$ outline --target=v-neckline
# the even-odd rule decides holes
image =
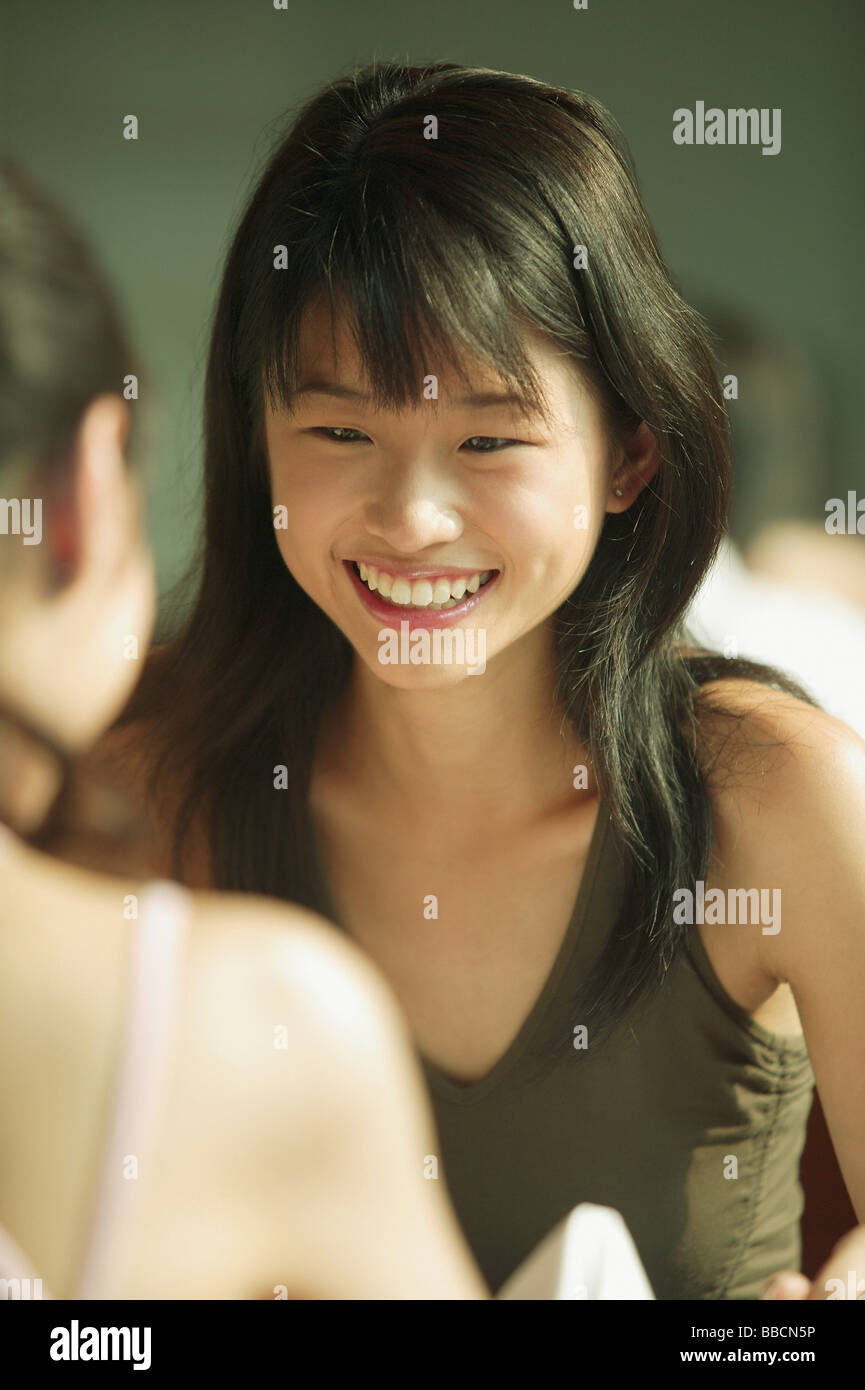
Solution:
[[[543,1020],[557,992],[563,976],[573,965],[574,971],[587,964],[593,933],[580,930],[586,918],[609,821],[604,801],[599,797],[595,820],[572,912],[558,951],[543,986],[514,1038],[502,1055],[484,1075],[475,1081],[463,1083],[451,1079],[432,1062],[416,1041],[414,1049],[432,1090],[445,1099],[458,1104],[466,1104],[481,1099],[503,1078],[523,1053],[531,1037]],[[351,938],[337,916],[314,822],[310,816],[312,853],[319,909],[342,931]]]

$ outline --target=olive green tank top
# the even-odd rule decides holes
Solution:
[[[467,1239],[494,1293],[553,1226],[581,1201],[610,1206],[623,1214],[658,1299],[756,1300],[769,1277],[783,1268],[799,1269],[803,1195],[797,1174],[815,1082],[804,1040],[785,1039],[760,1026],[725,992],[694,927],[653,1000],[593,1051],[591,1044],[537,1066],[538,1041],[574,1035],[571,1001],[615,922],[623,881],[621,849],[609,815],[601,804],[571,920],[548,978],[520,1031],[498,1063],[479,1082],[461,1086],[446,1077],[418,1050],[433,1102],[440,1140],[440,1166]],[[319,911],[338,924],[318,849]]]

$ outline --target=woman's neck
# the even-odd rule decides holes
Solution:
[[[465,678],[453,687],[414,691],[387,686],[357,660],[339,707],[326,722],[320,746],[321,768],[342,768],[356,786],[361,779],[375,805],[381,796],[419,821],[443,816],[489,825],[517,820],[574,796],[574,766],[587,766],[587,781],[580,784],[588,795],[597,791],[589,759],[572,726],[556,706],[552,643],[537,629],[499,655],[483,674]]]
[[[0,707],[0,820],[17,834],[25,837],[34,833],[43,822],[63,783],[64,761],[62,753],[33,732],[26,724]]]

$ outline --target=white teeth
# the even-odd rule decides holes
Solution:
[[[424,608],[439,610],[452,608],[468,594],[475,594],[480,586],[490,579],[494,571],[485,571],[474,575],[469,579],[462,577],[450,581],[443,577],[434,580],[418,579],[412,582],[402,577],[394,578],[385,572],[363,562],[357,562],[357,570],[371,591],[376,592],[397,606]]]
[[[427,607],[433,602],[433,587],[429,580],[418,580],[413,583],[411,590],[411,600],[412,606]]]

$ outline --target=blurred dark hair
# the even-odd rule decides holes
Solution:
[[[661,257],[623,138],[610,114],[593,98],[518,75],[445,63],[416,67],[381,61],[339,78],[312,98],[280,138],[251,194],[228,253],[212,329],[205,392],[205,524],[193,572],[200,580],[194,611],[148,669],[123,722],[145,717],[154,739],[153,791],[170,768],[183,776],[185,795],[176,811],[176,873],[182,873],[184,837],[198,814],[207,828],[214,881],[220,888],[270,893],[317,908],[309,778],[321,715],[343,687],[353,656],[349,643],[287,571],[276,544],[263,431],[265,401],[290,405],[298,380],[298,334],[304,309],[321,295],[347,316],[378,404],[395,408],[415,400],[430,363],[484,360],[531,405],[538,388],[519,333],[530,324],[571,355],[602,400],[610,433],[620,440],[645,420],[658,438],[660,472],[623,515],[608,515],[588,572],[556,614],[559,701],[590,752],[602,794],[625,848],[628,876],[622,915],[597,968],[574,1003],[574,1017],[603,1032],[656,987],[683,936],[672,920],[673,889],[705,876],[711,847],[711,807],[698,753],[700,685],[716,676],[746,676],[809,698],[780,672],[709,653],[684,659],[679,650],[682,615],[716,552],[725,522],[730,482],[728,427],[709,333],[702,318],[682,300]],[[291,787],[274,793],[273,768],[288,765]],[[574,270],[574,246],[588,247],[588,268]],[[423,139],[428,116],[438,120],[438,139]],[[274,269],[275,247],[287,247],[286,268]]]
[[[77,428],[88,405],[102,393],[123,393],[124,376],[131,373],[142,376],[128,341],[112,288],[85,241],[66,214],[11,157],[0,156],[0,475],[12,467],[57,481],[59,472],[68,464]],[[126,453],[134,457],[135,411]]]
[[[80,422],[90,402],[104,393],[122,394],[125,375],[143,376],[129,345],[113,290],[80,232],[61,208],[17,162],[5,154],[0,157],[0,491],[4,497],[18,485],[44,500],[50,515],[51,502],[71,485],[72,450]],[[70,815],[69,788],[74,762],[47,731],[32,723],[26,712],[0,705],[0,714],[31,740],[54,754],[62,773],[62,785],[50,811],[37,832],[27,837],[32,844],[49,849]],[[133,409],[125,456],[135,458],[135,413]]]

